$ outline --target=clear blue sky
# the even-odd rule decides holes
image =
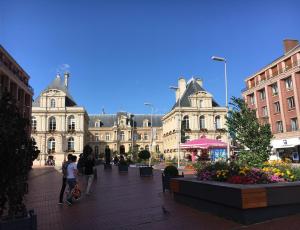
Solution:
[[[182,75],[189,80],[193,75],[202,77],[205,90],[212,93],[219,104],[225,105],[225,98],[223,64],[211,61],[210,57],[214,55],[225,56],[228,62],[229,95],[241,96],[241,89],[245,87],[244,79],[283,54],[282,40],[286,38],[300,39],[299,11],[300,1],[296,0],[225,0],[100,0],[96,1],[76,0],[0,0],[0,43],[17,61],[31,77],[30,83],[35,91],[35,97],[54,79],[57,70],[64,64],[70,65],[70,91],[77,104],[84,106],[89,113],[100,113],[103,107],[106,113],[115,113],[120,110],[137,113],[149,113],[150,109],[144,106],[144,102],[150,102],[154,104],[158,113],[164,114],[169,111],[175,100],[174,92],[169,89],[169,85],[176,85],[178,77]]]

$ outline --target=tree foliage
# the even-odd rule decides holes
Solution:
[[[35,141],[28,136],[29,120],[22,117],[19,112],[13,100],[8,93],[4,93],[0,99],[0,175],[0,218],[7,217],[11,218],[26,215],[26,208],[23,202],[23,198],[28,189],[27,180],[28,173],[31,168],[33,160],[37,158],[39,151],[35,145]]]
[[[227,125],[230,133],[238,143],[250,150],[244,150],[239,153],[237,157],[237,160],[244,164],[247,164],[251,166],[257,166],[269,159],[270,153],[271,148],[270,143],[272,136],[271,130],[269,124],[260,124],[256,116],[256,111],[249,108],[243,99],[234,97],[232,97],[231,102],[232,109],[229,113],[227,120]]]

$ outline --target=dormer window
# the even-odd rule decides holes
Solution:
[[[149,127],[151,125],[149,121],[150,120],[145,119],[143,122],[143,127]]]
[[[50,101],[50,106],[51,108],[55,108],[56,106],[55,98],[54,100],[53,97]]]
[[[100,121],[99,120],[95,122],[95,127],[100,127]]]

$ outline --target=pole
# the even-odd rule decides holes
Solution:
[[[227,62],[225,58],[224,65],[224,69],[225,85],[225,89],[226,105],[226,116],[228,119],[228,114],[229,110],[228,105],[228,89],[227,72]],[[230,156],[230,139],[229,130],[227,130],[227,156],[228,160]]]
[[[178,88],[179,92],[179,99],[178,97],[179,102],[178,100],[179,109],[178,114],[179,112],[178,123],[179,123],[178,126],[179,124],[178,131],[178,153],[177,166],[178,170],[180,166],[180,151],[181,135],[181,106],[180,102],[181,104],[180,100],[181,102],[180,88]]]
[[[151,155],[150,156],[149,166],[151,166],[151,160],[153,155],[152,151],[153,147],[152,144],[153,146],[153,123],[152,125],[153,119],[153,104],[151,107],[151,119],[150,117],[151,121],[151,136],[150,151]]]

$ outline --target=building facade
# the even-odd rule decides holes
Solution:
[[[31,119],[31,110],[32,102],[33,90],[29,83],[30,76],[26,73],[2,46],[0,44],[0,98],[4,92],[9,92],[15,100],[20,112],[24,118]],[[30,135],[30,127],[28,127],[28,135]]]
[[[142,149],[150,150],[156,158],[163,151],[162,128],[161,115],[148,115],[132,114],[125,112],[119,112],[116,114],[109,114],[89,115],[89,145],[92,147],[95,154],[103,156],[106,145],[110,148],[112,153],[117,154],[124,154],[132,151],[136,153]]]
[[[250,108],[255,109],[258,119],[262,122],[266,122],[270,124],[274,138],[271,143],[274,151],[280,157],[288,157],[296,159],[299,152],[300,138],[299,122],[300,116],[300,46],[298,40],[284,40],[284,55],[283,55],[246,79],[246,88],[242,94]]]
[[[163,139],[165,156],[173,158],[178,156],[178,144],[183,143],[189,140],[197,139],[203,136],[214,139],[218,139],[227,142],[226,121],[226,107],[220,107],[213,98],[213,95],[206,91],[202,86],[202,80],[193,78],[186,82],[185,78],[179,78],[177,89],[175,93],[176,97],[176,101],[170,112],[164,115],[162,119],[163,125]],[[182,160],[185,152],[181,151],[179,155]]]
[[[88,125],[88,116],[84,108],[76,104],[69,92],[68,88],[69,74],[65,72],[63,80],[59,74],[53,81],[35,100],[32,106],[32,136],[35,140],[39,149],[41,152],[39,158],[33,163],[39,165],[44,165],[49,157],[54,157],[55,163],[60,166],[67,154],[70,153],[78,155],[83,152],[83,146],[87,143]]]

